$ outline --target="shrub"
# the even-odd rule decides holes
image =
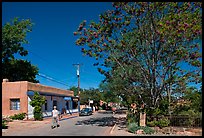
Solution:
[[[157,120],[159,121],[155,120],[147,122],[147,126],[153,127],[157,126],[161,128],[169,126],[170,122],[170,120],[166,118],[160,118],[162,119]]]
[[[10,116],[11,119],[16,120],[23,120],[25,118],[26,114],[27,113],[18,113],[20,114],[15,114],[12,116]]]
[[[35,120],[43,120],[42,113],[42,105],[45,104],[45,97],[44,96],[42,97],[38,92],[34,92],[33,100],[31,102],[30,100],[30,105],[35,108],[34,109],[33,113],[34,111],[34,116]]]
[[[42,114],[40,113],[36,113],[38,112],[34,113],[34,117],[36,121],[37,120],[42,121],[43,119]]]
[[[141,127],[143,130],[145,134],[154,134],[155,132],[155,130],[147,126],[143,127]]]
[[[138,124],[136,123],[130,123],[127,128],[128,128],[128,131],[132,133],[134,133],[138,130],[142,129],[143,130],[145,134],[151,134],[155,133],[155,130],[154,130],[147,126],[138,126]]]
[[[169,126],[170,122],[170,120],[166,118],[161,118],[163,119],[159,119],[159,121],[157,121],[156,125],[161,128]]]
[[[133,123],[138,123],[139,121],[139,114],[138,113],[134,113],[130,111],[128,111],[127,118],[127,120],[128,124]]]
[[[153,121],[147,122],[147,126],[153,127],[157,126],[158,122],[159,121],[154,120]]]
[[[181,114],[179,114],[181,117],[178,122],[179,122],[179,125],[182,126],[186,126],[191,127],[189,126],[194,126],[196,121],[196,118],[199,117],[200,113],[198,112],[193,111],[195,110],[189,110],[187,111],[183,111],[179,113]]]
[[[129,123],[127,127],[128,131],[132,133],[135,133],[137,126],[138,128],[138,123],[134,122],[133,123]]]
[[[2,129],[7,129],[8,125],[7,127],[7,121],[6,120],[2,120]]]

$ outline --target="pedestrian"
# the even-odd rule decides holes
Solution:
[[[51,127],[52,129],[56,127],[59,127],[59,117],[60,119],[59,111],[58,111],[56,106],[54,106],[54,109],[52,111],[52,126]]]

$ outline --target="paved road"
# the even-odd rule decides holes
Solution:
[[[17,136],[104,136],[109,135],[109,133],[113,125],[114,119],[111,112],[105,112],[99,113],[97,112],[90,116],[82,116],[66,119],[60,121],[60,127],[58,128],[51,129],[50,123],[45,123],[40,126],[30,129],[22,128],[22,131],[16,131],[5,133],[4,132],[3,136],[10,136],[8,135]]]

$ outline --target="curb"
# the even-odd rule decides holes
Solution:
[[[113,124],[115,125],[111,128],[110,132],[111,134],[114,130],[116,126],[116,124]]]

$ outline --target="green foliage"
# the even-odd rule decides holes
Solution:
[[[192,109],[197,112],[202,112],[202,93],[201,89],[200,91],[195,88],[191,87],[188,89],[187,90],[184,97],[185,99],[191,101],[190,108],[191,109]]]
[[[35,66],[31,64],[32,63],[26,60],[22,60],[12,59],[7,63],[3,63],[2,66],[3,66],[2,70],[3,74],[2,79],[5,78],[9,79],[9,81],[27,81],[36,83],[39,82],[39,81],[35,79],[37,74],[38,74],[38,68]]]
[[[106,91],[104,88],[102,92],[101,89],[103,88],[98,89],[92,88],[88,88],[90,89],[80,89],[80,103],[83,104],[88,104],[89,99],[94,101],[94,105],[100,106],[99,105],[100,100],[102,100],[108,103],[109,102],[120,102],[120,100],[118,96],[116,94],[109,91]],[[78,93],[78,88],[74,86],[73,86],[69,89],[73,91],[74,91],[75,95],[79,94]]]
[[[166,118],[161,118],[161,120],[160,118],[156,124],[157,126],[161,128],[169,126],[170,122],[170,120]]]
[[[40,81],[36,80],[36,76],[38,73],[38,69],[37,67],[32,65],[29,61],[25,60],[19,60],[15,59],[15,54],[20,54],[20,56],[24,56],[28,55],[28,51],[23,47],[23,44],[27,44],[29,42],[26,40],[26,36],[28,32],[31,32],[32,28],[32,24],[30,20],[19,20],[18,18],[14,18],[10,24],[9,22],[2,26],[2,79],[6,78],[10,81],[23,81],[38,82]]]
[[[191,110],[185,111],[183,111],[178,114],[181,116],[179,120],[178,121],[178,125],[183,126],[187,126],[189,127],[197,124],[194,123],[196,123],[196,119],[200,117],[202,118],[200,115],[201,113],[195,111],[190,109]]]
[[[10,59],[14,59],[14,54],[18,53],[22,56],[26,56],[28,53],[28,51],[23,48],[22,44],[27,44],[28,42],[29,41],[25,40],[27,32],[31,32],[32,24],[30,20],[21,20],[20,22],[18,18],[14,18],[12,21],[12,23],[9,23],[9,22],[4,25],[3,24],[2,31],[2,61],[6,61]]]
[[[23,120],[25,118],[26,114],[27,113],[18,113],[20,114],[15,114],[12,116],[9,117],[13,120]]]
[[[34,115],[35,120],[37,120],[42,121],[43,119],[42,113],[40,112],[35,112]]]
[[[74,96],[77,96],[78,94],[78,87],[72,86],[72,88],[71,86],[69,90],[74,91]],[[80,88],[79,91],[82,92],[84,90]]]
[[[154,120],[152,121],[147,121],[147,126],[153,127],[157,126],[158,122],[159,121]]]
[[[138,126],[138,124],[134,122],[135,123],[130,123],[127,127],[129,132],[134,133],[138,130],[143,130],[145,134],[154,134],[155,132],[156,131],[147,126]]]
[[[137,123],[138,125],[139,121],[139,113],[135,112],[133,112],[129,110],[127,114],[127,124],[133,123]]]
[[[147,126],[153,127],[157,126],[161,128],[166,127],[170,125],[170,120],[167,118],[161,116],[161,118],[160,116],[158,120],[155,119],[151,121],[148,120],[147,122]]]
[[[195,116],[199,116],[199,113],[202,112],[202,95],[201,90],[197,90],[196,88],[190,87],[191,88],[187,88],[185,94],[184,92],[183,101],[178,101],[174,104],[173,109],[173,114],[176,115],[187,115],[189,114],[194,117]]]
[[[134,122],[130,122],[130,124],[129,122],[127,128],[129,132],[135,133],[137,126],[138,128],[138,123]]]
[[[7,127],[7,123],[6,120],[2,120],[2,129],[7,129],[8,125]]]
[[[30,105],[35,108],[34,109],[33,113],[34,111],[34,116],[35,120],[43,120],[42,111],[42,105],[45,104],[45,97],[39,96],[41,95],[37,92],[34,92],[34,95],[32,101],[30,101]]]

